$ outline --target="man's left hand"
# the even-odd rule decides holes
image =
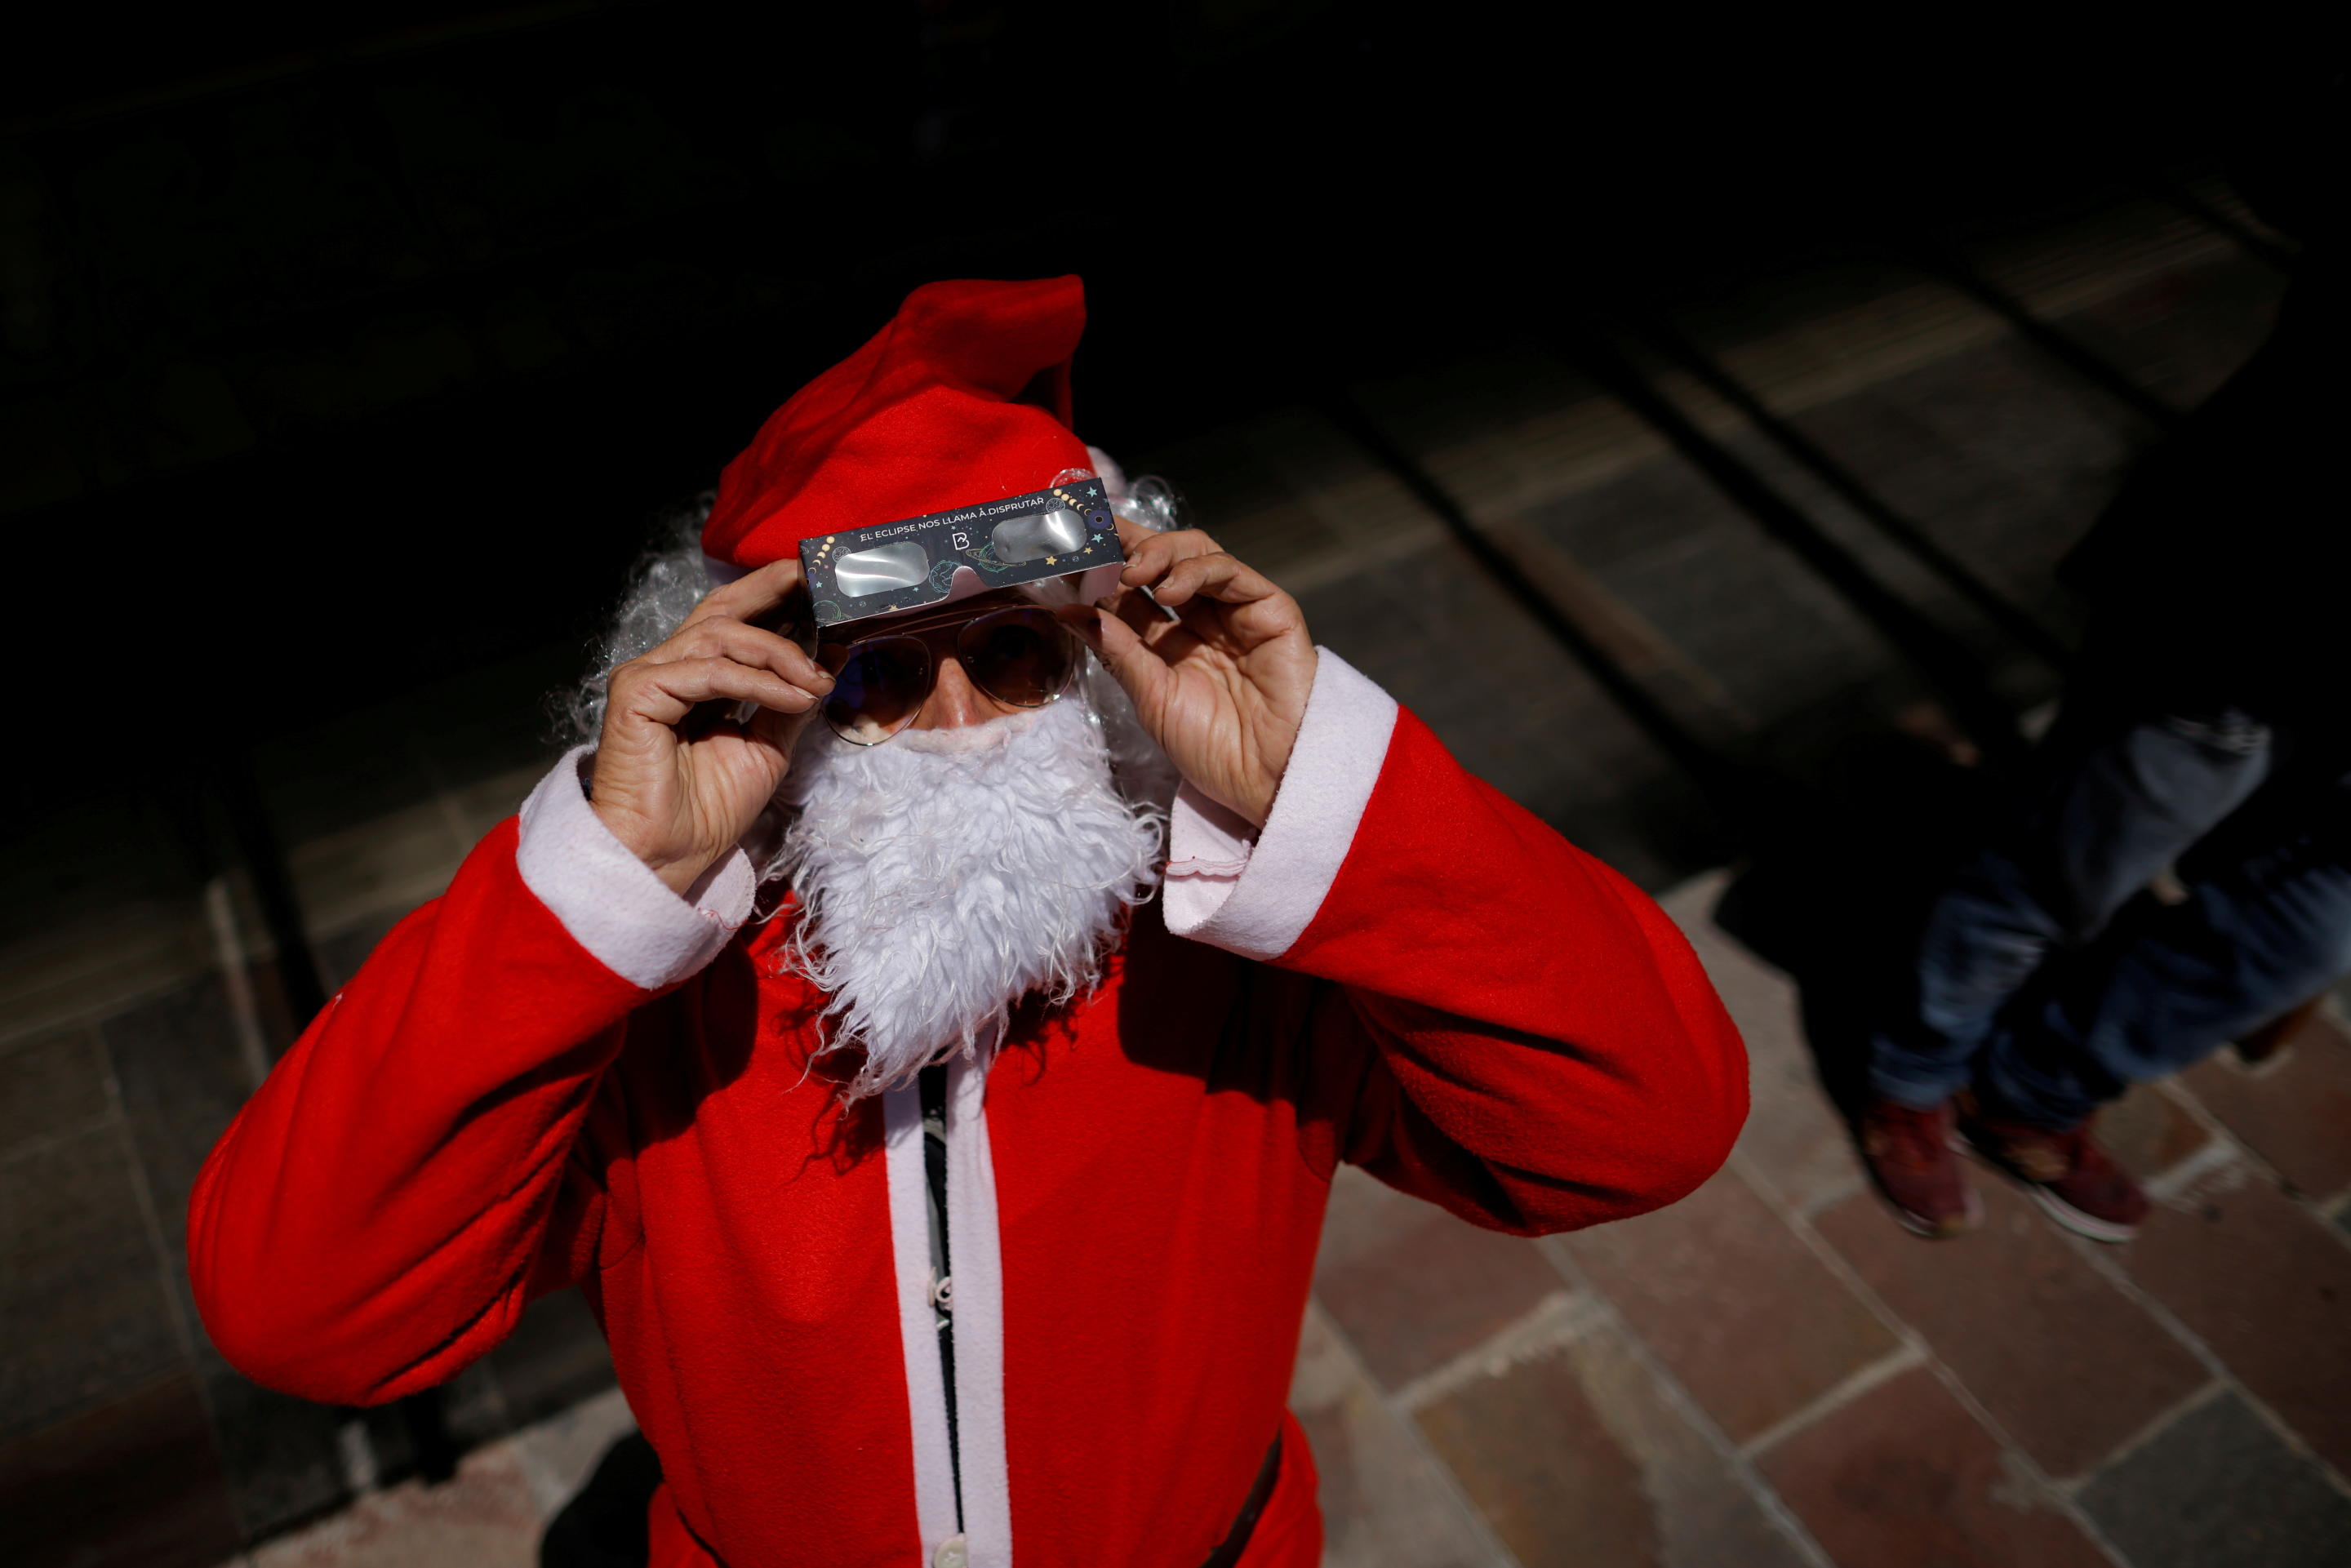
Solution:
[[[1302,719],[1316,671],[1316,654],[1297,601],[1259,573],[1221,550],[1207,534],[1192,528],[1158,534],[1121,520],[1118,527],[1128,558],[1117,593],[1093,606],[1066,606],[1058,614],[1086,640],[1132,699],[1142,724],[1193,786],[1259,827],[1266,822]],[[1179,618],[1171,622],[1139,591],[1145,588]]]

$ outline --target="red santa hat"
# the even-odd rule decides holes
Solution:
[[[1070,362],[1085,323],[1082,282],[1071,276],[1027,282],[951,280],[924,285],[907,297],[890,323],[856,352],[802,388],[766,421],[749,447],[726,466],[702,541],[714,565],[746,571],[791,555],[803,538],[1041,490],[1065,470],[1090,466],[1087,447],[1070,431]]]

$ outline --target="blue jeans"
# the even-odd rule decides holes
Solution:
[[[2351,967],[2351,786],[2336,751],[2325,761],[2236,707],[2205,703],[2195,712],[2173,711],[2087,679],[2069,687],[2064,713],[2037,754],[2037,781],[2023,809],[1963,867],[1932,905],[1907,1000],[1872,1038],[1872,1086],[1878,1094],[1925,1110],[1972,1082],[1989,1113],[2049,1127],[2071,1127],[2132,1084],[2168,1075],[2315,994]],[[2165,904],[2142,894],[2157,873],[2177,862],[2189,889],[2186,902]]]

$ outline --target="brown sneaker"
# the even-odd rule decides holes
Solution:
[[[1876,1183],[1905,1228],[1924,1238],[1944,1239],[1974,1228],[1980,1220],[1981,1206],[1953,1151],[1952,1112],[1948,1103],[1929,1111],[1917,1111],[1882,1098],[1865,1108],[1857,1129],[1861,1151]]]
[[[2134,1237],[2149,1207],[2143,1190],[2091,1136],[2089,1119],[2069,1129],[2055,1130],[1988,1117],[1969,1116],[1960,1124],[1967,1140],[1988,1159],[2031,1185],[2036,1202],[2058,1223],[2084,1237],[2105,1242],[2123,1242]]]

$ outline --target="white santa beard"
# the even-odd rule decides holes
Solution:
[[[992,1046],[1011,1007],[1033,991],[1057,1003],[1095,984],[1128,908],[1147,897],[1157,880],[1163,812],[1127,802],[1114,787],[1100,733],[1080,692],[1050,706],[971,727],[905,732],[880,747],[856,747],[816,726],[797,751],[781,799],[791,816],[773,873],[788,878],[803,911],[789,948],[793,965],[828,994],[829,1049],[862,1047],[865,1061],[845,1093],[852,1099],[900,1085],[933,1060]]]

